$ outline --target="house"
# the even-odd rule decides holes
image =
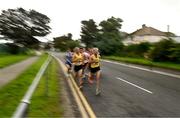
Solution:
[[[159,41],[167,38],[168,37],[173,39],[177,42],[180,42],[180,37],[175,36],[173,33],[169,32],[163,32],[159,30],[152,27],[148,27],[144,24],[143,24],[141,29],[139,29],[134,32],[130,34],[129,35],[123,42],[125,45],[134,44],[138,44],[144,42],[148,42],[152,43],[159,42]]]

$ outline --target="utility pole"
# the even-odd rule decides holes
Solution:
[[[170,29],[170,25],[167,25],[167,36],[169,39],[170,35],[170,31],[169,33]]]
[[[170,26],[170,25],[167,25],[167,31],[169,34]]]

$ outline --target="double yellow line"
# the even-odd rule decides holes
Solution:
[[[73,75],[68,75],[66,72],[66,68],[65,66],[60,59],[59,60],[56,56],[52,55],[58,62],[60,65],[62,69],[62,70],[66,77],[70,88],[75,99],[75,101],[76,101],[80,111],[83,118],[96,118],[96,116],[94,112],[89,104],[83,94],[79,89],[73,77],[71,76]]]

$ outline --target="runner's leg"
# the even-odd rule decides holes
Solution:
[[[101,90],[100,92],[100,70],[96,72],[96,95],[100,94]]]
[[[89,71],[88,78],[88,82],[91,84],[93,84],[93,74],[90,72]]]
[[[81,68],[78,72],[79,85],[80,89],[83,87],[82,83],[83,85],[83,81],[82,70]]]

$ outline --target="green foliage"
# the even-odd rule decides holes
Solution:
[[[72,40],[72,35],[70,35],[70,32],[66,37],[65,35],[58,37],[54,38],[54,47],[61,50],[61,51],[65,51],[70,48],[73,49],[75,47],[81,46],[80,45],[79,41]]]
[[[106,20],[102,20],[104,21],[100,22],[99,27],[100,25],[102,29],[100,30],[103,32],[115,32],[119,34],[119,29],[121,29],[122,24],[120,24],[124,21],[123,20],[119,18],[118,18],[113,17],[109,18]]]
[[[9,53],[8,50],[9,50],[7,45],[5,44],[0,44],[0,54],[8,54]]]
[[[149,51],[149,55],[150,59],[152,59],[154,61],[178,61],[179,55],[175,55],[180,53],[178,52],[180,51],[178,45],[173,42],[173,40],[169,39],[165,39],[163,40],[159,41],[161,42],[156,43],[154,47]],[[174,58],[175,56],[176,58],[176,59]]]
[[[85,20],[80,22],[82,23],[81,31],[82,29],[81,34],[81,40],[80,38],[81,42],[82,42],[88,47],[92,47],[95,45],[93,43],[97,41],[98,41],[98,31],[99,31],[96,24],[93,19],[89,19],[88,21]]]
[[[104,36],[102,36],[101,40],[97,42],[94,43],[95,46],[99,48],[101,54],[106,55],[118,54],[121,53],[122,48],[123,50],[123,45],[121,41],[120,40],[116,40],[112,38],[112,39],[107,38]]]
[[[170,60],[172,60],[172,61],[180,63],[180,43],[176,44],[173,45],[175,46],[170,49],[171,53],[172,52],[169,56]]]
[[[147,42],[143,42],[145,43],[136,44],[132,44],[124,47],[122,55],[124,56],[131,57],[144,57],[145,53],[147,53],[151,46],[151,44]]]
[[[7,43],[5,44],[0,44],[0,54],[4,53],[9,54],[27,54],[28,53],[30,49],[26,47],[22,46],[12,43]]]
[[[108,18],[108,19],[101,22],[100,22],[99,26],[101,27],[100,31],[98,35],[99,40],[96,42],[94,42],[94,45],[100,49],[101,53],[101,54],[108,55],[116,54],[120,54],[122,49],[123,49],[123,45],[122,40],[121,32],[119,31],[121,27],[121,22],[123,21],[119,18],[118,18],[110,17],[112,18]]]
[[[5,36],[7,40],[8,39],[11,40],[15,43],[19,43],[24,45],[29,46],[29,45],[39,43],[39,41],[33,36],[45,36],[50,33],[50,27],[47,25],[50,21],[50,19],[45,15],[33,10],[26,11],[25,9],[21,8],[16,8],[18,9],[13,9],[3,10],[0,16],[0,34]]]

